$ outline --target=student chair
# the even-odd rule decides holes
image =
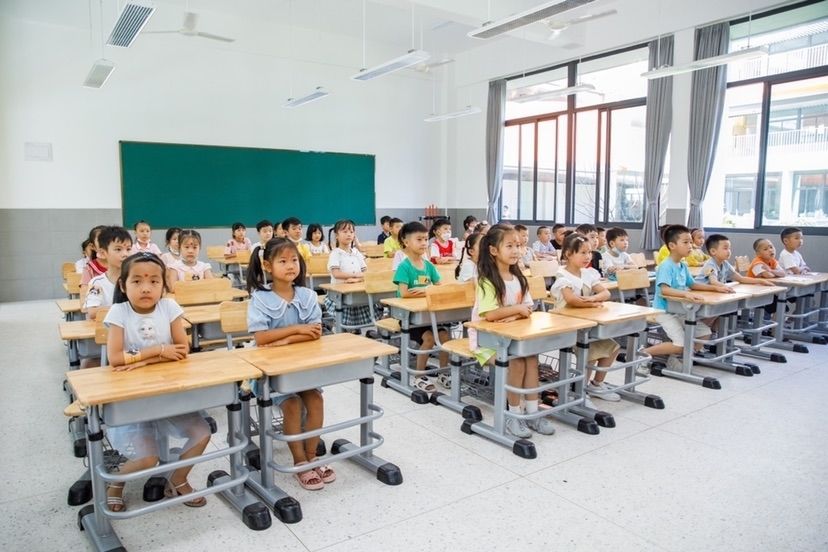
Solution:
[[[319,255],[311,256],[307,264],[307,275],[310,288],[315,290],[318,286],[318,284],[331,281],[327,266],[330,255],[326,254],[324,255]]]
[[[366,260],[367,272],[380,272],[392,270],[393,260],[394,259],[382,257],[380,258],[374,257],[367,257]]]
[[[221,331],[225,333],[227,349],[232,350],[236,344],[243,342],[250,341],[252,337],[248,330],[247,320],[248,306],[248,302],[230,301],[223,301],[219,306]]]
[[[68,274],[75,273],[75,264],[71,262],[63,262],[61,269],[62,279],[66,280]]]
[[[70,299],[75,297],[79,297],[81,293],[81,274],[75,272],[65,273],[65,281],[63,285]]]
[[[361,243],[361,250],[366,258],[381,258],[385,256],[384,251],[384,244],[373,244]]]
[[[215,304],[232,299],[233,295],[231,281],[225,278],[212,278],[203,280],[181,281],[175,282],[174,287],[175,300],[179,305],[184,306],[204,304]]]
[[[644,268],[647,266],[648,262],[644,253],[642,251],[637,253],[630,253],[630,257],[634,265],[639,268]]]
[[[546,304],[543,300],[549,297],[549,292],[546,287],[545,277],[533,275],[528,278],[528,291],[535,305],[535,308],[542,311],[546,311]]]
[[[559,270],[560,266],[557,261],[548,260],[546,261],[529,261],[528,266],[531,276],[535,277],[536,276],[544,278],[554,278]]]

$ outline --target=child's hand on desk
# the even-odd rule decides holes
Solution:
[[[417,296],[425,296],[426,294],[426,287],[417,287],[415,288],[409,288],[409,294]]]
[[[700,295],[692,293],[687,293],[684,297],[685,299],[690,301],[694,303],[703,303],[704,301],[704,297]]]
[[[321,323],[317,323],[313,324],[308,324],[300,326],[300,334],[306,335],[314,339],[320,339],[322,332],[322,328]]]
[[[356,277],[350,277],[345,280],[345,283],[358,283],[362,281],[362,278]]]
[[[502,319],[497,320],[497,323],[505,323],[514,321],[520,319],[521,317],[517,315],[513,315]]]
[[[734,293],[735,291],[729,286],[722,284],[717,284],[716,286],[715,284],[716,291],[722,293]]]
[[[768,286],[772,286],[776,285],[771,281],[766,279],[759,279],[758,282],[761,285]]]
[[[186,358],[187,354],[187,344],[173,344],[171,345],[162,345],[159,357],[160,359],[170,361],[177,361]]]
[[[130,371],[147,365],[149,363],[146,361],[141,361],[136,363],[114,367],[114,371]]]
[[[522,304],[517,306],[518,311],[516,315],[517,318],[526,318],[530,317],[533,310],[533,306],[529,305]]]

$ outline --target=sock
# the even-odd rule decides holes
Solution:
[[[535,400],[528,400],[525,402],[526,406],[526,412],[527,414],[531,414],[537,412],[538,410],[539,401],[537,399]]]
[[[520,405],[515,406],[511,405],[509,405],[509,411],[512,412],[517,413],[521,413],[524,411],[523,410]]]

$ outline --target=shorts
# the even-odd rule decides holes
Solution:
[[[431,326],[424,326],[422,327],[411,328],[409,331],[409,336],[410,340],[422,345],[422,341],[424,333],[433,331]],[[438,332],[443,331],[450,332],[450,327],[443,325],[438,325]]]
[[[611,339],[604,339],[589,343],[588,350],[588,354],[587,358],[589,362],[597,361],[599,359],[611,357],[619,351],[620,347],[617,342]]]
[[[83,339],[77,341],[77,348],[79,357],[85,359],[101,358],[102,346],[96,343],[94,339]]]
[[[147,422],[110,427],[106,428],[106,434],[111,446],[124,456],[131,460],[153,456],[157,456],[159,452],[158,441],[163,435],[174,440],[187,440],[196,442],[210,436],[210,427],[201,415],[197,413],[189,413]]]
[[[656,316],[656,321],[662,328],[667,335],[670,341],[676,346],[683,348],[684,344],[685,333],[684,326],[686,317],[674,314],[660,314]],[[700,338],[710,336],[712,332],[710,328],[702,322],[697,319],[695,329],[695,338]]]

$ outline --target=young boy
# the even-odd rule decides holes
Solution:
[[[282,222],[281,226],[286,235],[287,238],[295,244],[306,265],[309,261],[311,255],[309,247],[302,239],[302,231],[303,229],[301,221],[295,217],[289,217]]]
[[[140,252],[149,252],[161,257],[161,252],[157,245],[151,242],[151,227],[145,220],[139,220],[134,227],[136,239],[131,248],[130,254]]]
[[[575,231],[580,234],[588,238],[590,242],[592,258],[589,267],[595,269],[603,278],[602,256],[598,249],[598,233],[596,228],[594,225],[585,223],[578,226]]]
[[[602,259],[605,273],[610,280],[617,280],[617,270],[635,269],[636,265],[627,251],[629,246],[629,238],[627,233],[623,228],[613,227],[606,232],[606,240],[609,247],[602,255]]]
[[[552,233],[554,238],[552,242],[554,249],[559,250],[562,248],[563,242],[567,234],[567,230],[564,224],[557,223],[553,225],[552,229]]]
[[[761,278],[780,278],[786,276],[785,269],[781,267],[775,258],[775,249],[770,240],[759,238],[753,244],[753,248],[757,256],[750,263],[747,273],[748,277]]]
[[[520,240],[521,265],[523,269],[527,267],[529,262],[536,260],[535,252],[532,248],[528,246],[529,240],[529,235],[528,228],[521,224],[516,224],[514,227],[518,233]]]
[[[560,247],[556,247],[552,241],[552,232],[547,226],[540,226],[537,230],[537,234],[538,240],[533,243],[532,248],[535,254],[536,260],[555,260],[557,256],[556,250],[561,248]]]
[[[810,272],[810,269],[805,262],[799,250],[802,246],[804,242],[803,234],[800,228],[793,227],[787,227],[781,233],[781,240],[784,248],[780,253],[778,261],[787,274],[804,274]]]
[[[603,255],[607,250],[607,246],[606,229],[600,227],[596,227],[598,235],[598,246],[597,251]]]
[[[671,225],[662,225],[659,229],[659,235],[663,243],[663,244],[657,252],[655,256],[654,261],[656,266],[660,265],[670,254],[669,250],[664,239],[664,231]]]
[[[132,244],[132,239],[129,233],[125,228],[117,226],[105,227],[99,234],[97,256],[107,262],[107,272],[91,279],[81,309],[88,320],[94,320],[97,313],[100,309],[110,307],[113,303],[114,290],[121,271],[122,262],[130,255]],[[81,367],[86,368],[100,365],[100,347],[92,340],[85,340],[79,344],[80,353],[83,358]]]
[[[386,215],[382,216],[380,220],[382,231],[377,238],[377,244],[383,245],[385,241],[391,234],[390,229],[390,225],[391,217]]]
[[[272,240],[274,231],[273,223],[266,219],[257,223],[256,227],[259,237],[259,241],[253,244],[252,249],[253,251],[258,247],[264,247],[271,238]]]
[[[402,249],[401,245],[399,242],[399,233],[403,225],[402,219],[396,218],[391,218],[388,223],[389,225],[390,236],[386,238],[382,245],[384,245],[383,252],[386,257],[393,258],[396,252]]]
[[[707,284],[697,283],[690,274],[689,269],[683,259],[691,253],[692,241],[690,231],[687,227],[680,225],[670,225],[664,230],[663,237],[670,254],[659,266],[656,274],[654,308],[667,311],[667,297],[678,298],[697,303],[703,302],[702,296],[693,293],[689,290],[712,291],[724,293],[732,293],[733,289],[723,284]],[[677,371],[682,371],[682,361],[678,358],[683,352],[685,334],[684,330],[685,318],[679,315],[664,313],[655,317],[670,340],[645,348],[644,351],[652,356],[661,356],[668,355],[667,369]],[[695,338],[704,339],[710,336],[711,330],[703,321],[696,321]],[[649,375],[649,368],[643,365],[639,370],[640,375]],[[701,350],[701,344],[695,344],[694,349]]]
[[[766,279],[741,276],[728,260],[731,256],[731,242],[726,236],[719,234],[712,234],[705,240],[705,247],[710,257],[701,268],[701,272],[696,277],[696,282],[706,284],[725,284],[730,280],[740,283],[755,284],[772,286],[774,284]]]

